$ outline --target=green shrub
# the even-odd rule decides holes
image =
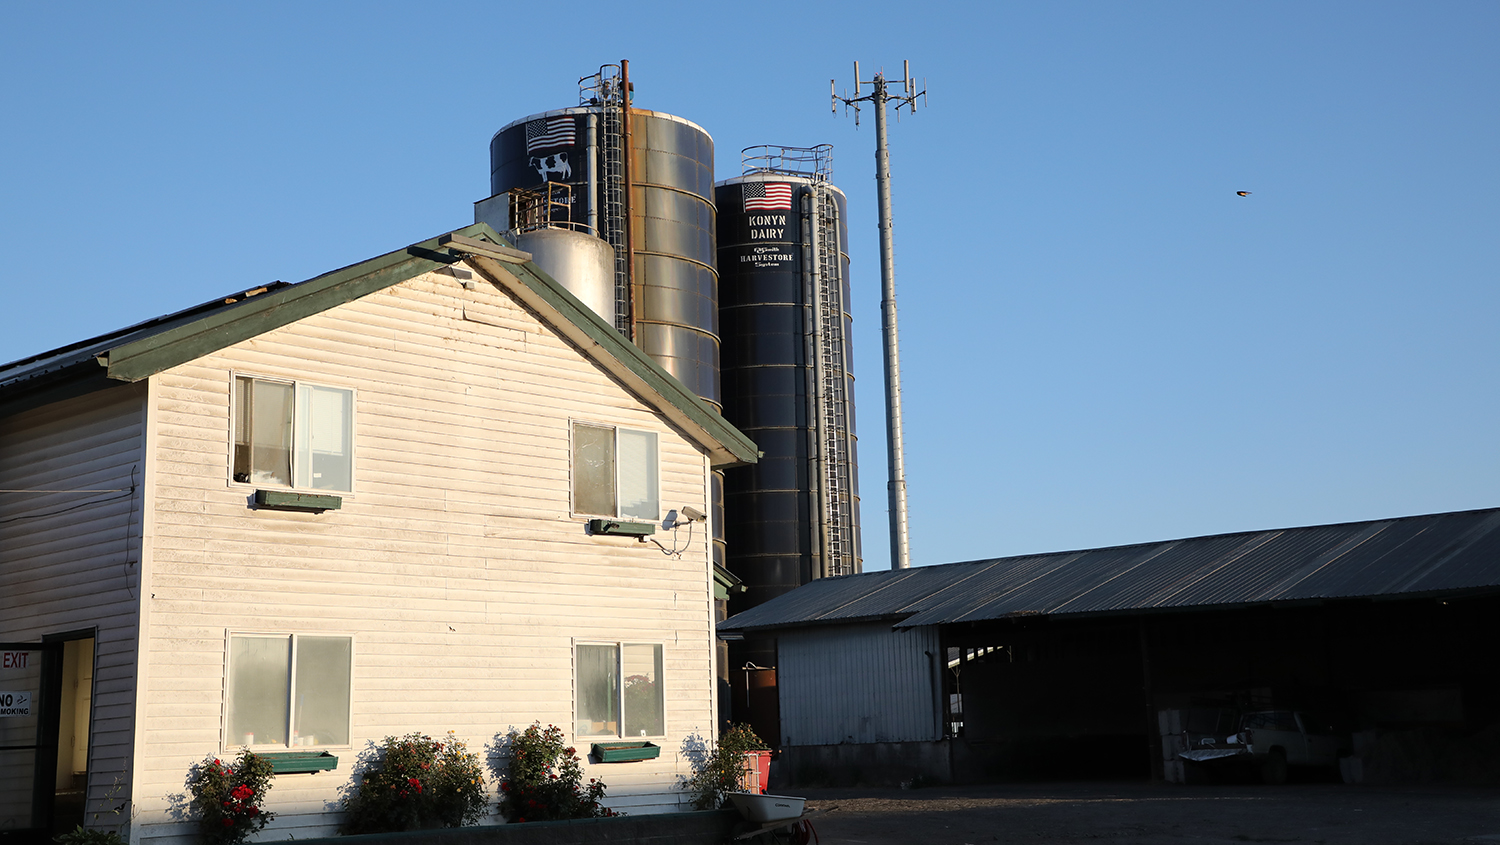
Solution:
[[[342,803],[348,816],[340,832],[347,834],[363,834],[474,825],[485,810],[484,778],[477,756],[468,752],[466,745],[450,732],[445,742],[439,742],[428,736],[414,733],[400,738],[387,737],[377,753],[377,760],[359,778],[357,785]]]
[[[73,830],[54,837],[53,841],[62,845],[128,845],[128,821],[133,815],[132,804],[128,799],[116,805],[107,807],[107,812],[116,817],[115,823],[105,828],[97,827],[104,810],[93,812],[92,821],[96,826],[89,829],[80,824]],[[125,786],[122,775],[116,777],[111,787],[104,796],[104,801],[112,805]]]
[[[692,807],[701,810],[717,809],[724,805],[727,793],[743,791],[742,782],[746,768],[745,752],[767,750],[767,746],[748,725],[732,725],[721,734],[717,744],[694,763],[693,775],[682,782],[679,787],[692,796]]]
[[[562,731],[555,726],[542,727],[537,722],[522,731],[511,730],[507,735],[508,757],[507,775],[501,784],[501,812],[509,822],[541,821],[615,816],[619,814],[602,806],[606,786],[596,779],[590,779],[587,785],[582,784],[582,768],[575,749],[565,745]]]
[[[206,758],[190,770],[187,785],[192,798],[190,808],[206,841],[212,845],[240,845],[251,835],[265,828],[275,816],[262,808],[271,785],[272,765],[266,758],[245,750],[233,764],[225,764],[218,758]]]
[[[54,837],[53,841],[62,845],[126,845],[127,841],[118,833],[114,831],[95,828],[86,828],[80,825],[73,830]]]

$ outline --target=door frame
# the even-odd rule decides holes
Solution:
[[[51,837],[52,810],[54,802],[61,702],[62,663],[64,644],[58,641],[0,642],[0,651],[42,651],[42,657],[36,741],[34,745],[0,746],[0,750],[15,751],[33,750],[35,754],[32,803],[32,827],[0,829],[0,845],[46,845]]]

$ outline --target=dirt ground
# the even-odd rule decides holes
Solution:
[[[1306,843],[1310,845],[1425,845],[1429,843],[1500,843],[1500,789],[1357,786],[1337,784],[1191,786],[1132,783],[1069,783],[889,789],[796,789],[818,813],[810,816],[821,845],[980,845],[986,843],[1156,845],[1240,845],[1244,843]]]

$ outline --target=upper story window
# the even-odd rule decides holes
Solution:
[[[353,391],[294,382],[239,376],[235,378],[234,446],[232,476],[235,481],[255,485],[352,492],[353,434]]]
[[[573,426],[572,459],[573,513],[620,518],[634,518],[655,521],[660,517],[659,473],[657,435],[651,432],[576,422]]]
[[[225,712],[225,746],[266,747],[296,747],[312,745],[349,745],[352,660],[352,639],[346,636],[278,635],[232,633],[229,638],[227,698]]]

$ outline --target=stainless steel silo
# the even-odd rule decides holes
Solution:
[[[724,343],[721,359],[725,417],[755,440],[764,455],[756,465],[726,475],[728,566],[748,588],[730,607],[733,612],[752,607],[816,578],[860,572],[858,477],[854,414],[847,242],[847,199],[828,179],[830,148],[752,148],[746,151],[745,175],[717,183],[721,329]],[[761,656],[744,652],[754,663]]]
[[[614,247],[616,255],[615,326],[700,397],[720,408],[717,276],[715,269],[715,210],[712,203],[714,146],[710,135],[694,123],[666,113],[622,107],[628,82],[608,65],[598,75],[584,79],[581,106],[540,113],[511,122],[496,133],[491,142],[491,193],[497,195],[517,188],[532,189],[549,182],[571,185],[572,201],[551,206],[548,213],[554,221],[593,231]]]
[[[717,409],[722,408],[713,183],[714,144],[706,130],[681,117],[627,106],[632,92],[626,63],[602,66],[597,74],[580,80],[580,106],[534,114],[506,124],[490,141],[492,201],[519,189],[547,195],[549,186],[567,185],[569,198],[544,201],[542,216],[555,226],[595,233],[614,249],[613,323],[620,331],[692,391]],[[725,564],[724,517],[721,505],[722,473],[714,473],[713,529],[715,563]]]

